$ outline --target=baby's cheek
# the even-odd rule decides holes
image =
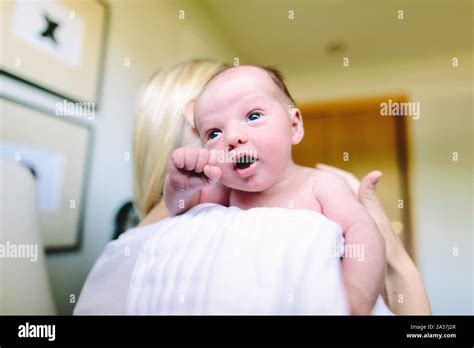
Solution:
[[[275,137],[271,136],[267,137],[263,137],[259,139],[259,151],[260,151],[267,156],[271,156],[273,158],[277,161],[279,160],[282,161],[287,160],[290,155],[291,157],[291,139],[287,139],[286,135],[283,137]]]
[[[261,154],[262,159],[266,159],[265,163],[267,164],[267,174],[270,178],[279,177],[285,170],[291,158],[291,140],[286,141],[282,139],[278,140],[272,139],[262,139],[261,146],[259,146],[259,150]]]

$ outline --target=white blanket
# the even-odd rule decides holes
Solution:
[[[155,230],[140,246],[131,279],[126,304],[126,314],[349,314],[342,276],[340,258],[344,242],[341,227],[321,214],[307,210],[275,208],[254,208],[246,211],[233,207],[229,208],[213,204],[202,204],[180,216],[166,219],[155,225]],[[391,314],[380,296],[372,314]],[[132,229],[124,239],[130,241]]]

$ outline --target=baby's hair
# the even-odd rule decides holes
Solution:
[[[290,100],[293,106],[297,105],[296,104],[287,87],[284,81],[283,74],[279,70],[274,67],[269,66],[247,65],[243,65],[239,67],[245,67],[245,66],[258,68],[266,72],[280,91]],[[236,66],[229,66],[214,74],[205,85],[203,89],[208,85],[217,77],[225,73],[230,70],[237,68]]]
[[[266,71],[270,77],[282,93],[291,101],[293,107],[294,106],[297,105],[296,104],[287,87],[284,81],[284,78],[281,72],[277,69],[273,67],[258,67]]]

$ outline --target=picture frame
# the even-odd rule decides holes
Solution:
[[[108,25],[108,8],[101,0],[61,0],[27,1],[14,0],[1,2],[2,15],[0,21],[2,48],[2,54],[0,58],[0,74],[73,102],[86,102],[99,104],[104,60],[105,43]]]
[[[94,136],[93,129],[87,122],[79,122],[73,118],[53,116],[41,110],[30,108],[7,99],[0,97],[0,160],[15,161],[30,169],[37,184],[38,207],[40,219],[39,224],[44,246],[47,252],[78,250],[81,245],[83,225],[84,204],[89,172],[89,167]]]

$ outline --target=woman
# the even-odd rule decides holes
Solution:
[[[222,63],[201,60],[184,63],[155,75],[145,90],[136,120],[134,139],[134,163],[135,167],[134,190],[136,208],[143,218],[138,228],[125,235],[120,239],[109,244],[89,275],[75,310],[75,314],[125,314],[125,305],[128,288],[136,258],[142,244],[153,232],[153,224],[170,215],[161,199],[164,179],[166,175],[168,160],[173,150],[181,146],[200,146],[198,138],[194,131],[193,118],[193,101],[209,78],[226,66]],[[392,229],[391,225],[375,193],[375,187],[382,174],[376,171],[370,173],[360,182],[349,173],[318,163],[317,168],[337,173],[346,180],[363,205],[373,217],[386,241],[387,261],[388,265],[385,282],[384,297],[391,311],[396,314],[431,314],[429,303],[419,272],[404,249],[402,244]],[[403,301],[398,297],[403,294]]]

